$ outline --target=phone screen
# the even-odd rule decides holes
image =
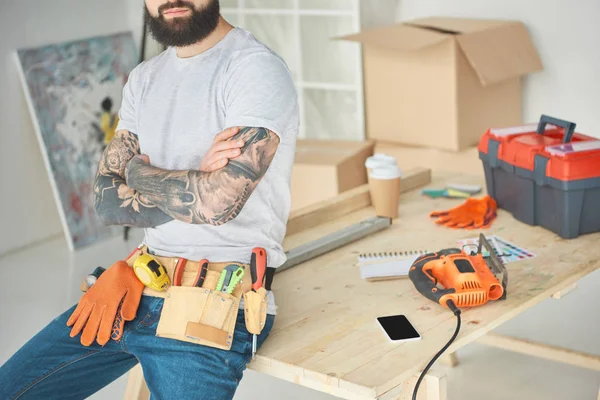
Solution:
[[[411,340],[420,339],[420,335],[404,315],[395,315],[393,316],[378,317],[377,319],[381,326],[392,341]]]

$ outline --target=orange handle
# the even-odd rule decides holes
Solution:
[[[260,289],[263,285],[267,265],[266,250],[263,248],[258,247],[253,249],[251,260],[251,265],[252,289],[256,291],[256,290]]]

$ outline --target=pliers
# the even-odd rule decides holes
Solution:
[[[197,287],[201,287],[206,277],[208,268],[209,261],[207,259],[203,259],[199,262],[199,266],[197,274],[195,278],[193,286]],[[175,269],[173,282],[173,286],[181,286],[181,283],[183,274],[187,260],[183,258],[179,258],[176,265]]]

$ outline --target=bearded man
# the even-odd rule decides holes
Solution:
[[[131,73],[124,89],[116,134],[102,155],[94,184],[96,212],[104,224],[144,228],[144,241],[131,256],[115,255],[117,261],[102,273],[77,304],[64,312],[28,341],[0,369],[0,399],[82,399],[92,395],[140,363],[153,399],[232,399],[252,354],[265,342],[274,322],[277,307],[269,285],[275,269],[286,261],[282,245],[290,207],[290,179],[299,125],[297,96],[290,73],[284,61],[247,31],[232,26],[221,17],[218,0],[145,0],[145,20],[153,37],[168,48],[161,54],[140,64]],[[146,267],[149,274],[167,274],[169,284],[158,289],[139,275]]]

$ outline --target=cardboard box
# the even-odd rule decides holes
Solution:
[[[291,206],[293,210],[333,197],[345,191],[361,185],[367,183],[367,173],[364,165],[367,158],[373,154],[375,144],[371,141],[333,141],[311,140],[297,140],[295,160],[292,172],[291,185]]]
[[[460,150],[476,144],[490,126],[511,126],[522,124],[521,76],[542,69],[542,64],[525,26],[520,22],[432,17],[365,31],[341,39],[360,42],[363,46],[367,137],[372,139],[452,150]]]

